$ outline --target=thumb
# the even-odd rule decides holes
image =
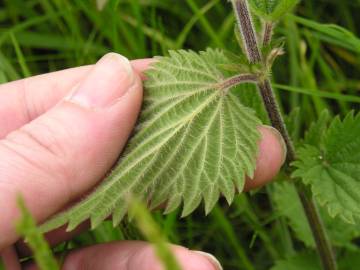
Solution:
[[[67,97],[48,112],[19,129],[9,134],[5,139],[0,141],[0,207],[1,211],[0,220],[0,249],[16,241],[13,221],[18,219],[18,213],[16,205],[16,196],[20,193],[25,199],[27,205],[37,220],[42,221],[88,190],[100,180],[114,163],[119,153],[123,148],[134,125],[140,108],[142,93],[141,80],[133,71],[129,61],[125,58],[117,54],[112,53],[105,56],[92,68],[84,79]]]

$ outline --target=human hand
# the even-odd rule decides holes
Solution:
[[[14,228],[14,222],[20,217],[16,203],[17,194],[22,194],[29,209],[38,222],[42,222],[80,197],[98,183],[114,163],[126,143],[136,121],[140,108],[142,97],[142,73],[153,60],[148,59],[129,62],[123,57],[112,53],[105,56],[94,66],[86,66],[48,74],[0,85],[0,209],[0,252],[7,268],[13,270],[20,269],[17,255],[22,256],[28,254],[27,248],[20,242]],[[108,269],[131,270],[147,269],[156,270],[162,268],[148,243],[133,241],[125,241],[87,247],[73,252],[65,258],[63,269]],[[254,180],[247,181],[246,189],[261,186],[273,178],[277,173],[285,159],[284,144],[278,132],[268,127],[259,127],[263,138],[260,142],[260,150]],[[177,246],[172,246],[173,251],[184,270],[213,270],[220,268],[214,257]],[[49,244],[54,245],[69,239],[86,228],[88,224],[84,224],[69,234],[62,228],[47,234]],[[18,254],[10,247],[17,242]],[[36,269],[34,265],[28,265],[24,269]]]

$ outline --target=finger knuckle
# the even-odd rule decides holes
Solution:
[[[66,193],[71,197],[72,191],[68,180],[71,179],[75,176],[75,172],[69,158],[67,158],[68,154],[66,148],[63,144],[58,135],[53,132],[50,127],[39,125],[33,126],[25,126],[10,134],[1,143],[8,148],[14,155],[23,160],[25,164],[29,164],[33,168],[49,178],[55,178],[63,183],[61,186],[66,189]]]

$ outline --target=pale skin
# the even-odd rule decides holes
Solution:
[[[20,217],[16,202],[16,196],[21,193],[35,219],[40,223],[76,200],[99,182],[114,163],[124,146],[135,124],[141,106],[143,73],[153,61],[152,59],[135,60],[130,64],[119,55],[113,53],[105,56],[95,65],[75,68],[29,78],[0,85],[0,209],[0,253],[7,269],[38,269],[32,264],[20,266],[18,258],[30,253],[27,248],[21,241],[14,230],[14,223]],[[135,241],[126,241],[92,246],[77,250],[67,255],[62,269],[68,270],[76,269],[161,270],[162,266],[154,254],[152,247],[148,243]],[[246,190],[259,187],[270,181],[277,173],[284,162],[285,152],[281,136],[270,127],[260,126],[262,136],[254,179],[248,179],[245,186]],[[178,246],[172,246],[174,253],[184,270],[214,270],[219,269],[214,260],[203,254]],[[46,235],[50,244],[54,245],[69,239],[89,227],[87,222],[68,234],[63,227]]]

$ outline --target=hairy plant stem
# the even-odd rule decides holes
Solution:
[[[311,229],[322,264],[324,270],[336,270],[337,266],[334,254],[325,229],[312,195],[308,188],[299,181],[294,180],[295,185]],[[273,126],[280,132],[284,139],[288,149],[287,156],[287,161],[290,163],[296,160],[296,154],[295,149],[284,122],[273,91],[269,77],[261,78],[258,82],[258,87],[270,120]],[[248,6],[247,0],[231,0],[233,5],[241,33],[242,33],[244,45],[249,61],[256,64],[264,64],[256,38],[256,36]],[[265,37],[264,42],[265,44],[271,40],[272,29],[265,29]],[[266,37],[267,34],[271,36]]]
[[[274,24],[271,22],[266,22],[264,27],[263,40],[263,46],[265,47],[270,45],[273,31]]]
[[[235,11],[236,17],[239,27],[244,43],[246,53],[248,58],[251,63],[258,63],[262,62],[262,60],[258,45],[257,39],[255,33],[254,28],[249,10],[247,1],[243,0],[232,0],[233,6]]]

